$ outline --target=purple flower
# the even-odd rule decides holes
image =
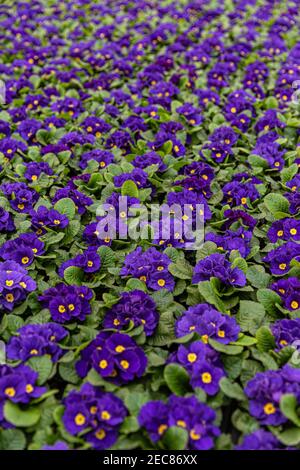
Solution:
[[[6,241],[0,248],[0,257],[6,260],[11,260],[15,261],[19,264],[25,266],[31,265],[34,260],[34,257],[42,255],[44,252],[44,243],[33,233],[25,233],[27,234],[22,234],[18,237],[14,239]]]
[[[39,299],[44,307],[49,309],[53,320],[59,323],[65,323],[76,319],[82,322],[91,312],[91,308],[90,301],[93,295],[93,291],[86,287],[67,285],[60,283],[55,287],[49,288],[39,298]]]
[[[180,345],[177,352],[169,357],[169,362],[176,362],[186,368],[190,376],[190,383],[193,388],[197,387],[201,388],[209,395],[215,395],[219,390],[219,381],[225,374],[219,359],[218,353],[212,349],[212,348],[201,341],[196,341],[187,346]]]
[[[97,253],[96,249],[93,247],[89,247],[83,254],[79,254],[74,258],[67,261],[62,264],[59,269],[59,275],[64,278],[64,272],[67,267],[73,266],[80,267],[86,273],[93,273],[99,271],[101,265],[101,261],[100,257]]]
[[[4,209],[5,208],[0,207],[0,232],[11,232],[15,230],[15,225],[11,214]]]
[[[110,448],[114,443],[118,436],[118,431],[127,414],[127,411],[121,399],[111,393],[104,392],[98,387],[94,387],[89,383],[85,383],[79,391],[72,390],[64,400],[65,410],[62,419],[66,430],[72,435],[77,435],[83,431],[88,430],[84,435],[84,439],[96,450],[101,450]]]
[[[272,274],[277,275],[282,275],[287,273],[290,269],[290,262],[295,258],[300,255],[300,245],[292,241],[288,241],[288,242],[281,246],[270,251],[262,260],[270,264],[270,269]]]
[[[18,336],[11,337],[7,346],[7,355],[9,359],[25,361],[32,357],[45,355],[46,354],[50,355],[53,362],[56,362],[63,355],[63,351],[57,343],[66,337],[68,333],[63,327],[54,323],[46,323],[39,325],[31,324],[21,327],[18,331]]]
[[[76,363],[76,370],[80,377],[85,377],[90,369],[93,368],[104,378],[109,381],[120,385],[131,381],[142,376],[145,371],[147,363],[147,358],[144,352],[129,335],[118,333],[104,332],[100,332],[96,338],[86,348],[81,351],[81,360]]]
[[[188,436],[188,443],[187,448],[193,450],[208,450],[212,448],[214,444],[214,439],[220,434],[220,430],[213,424],[215,420],[216,415],[212,408],[198,401],[196,397],[180,397],[171,395],[166,405],[160,401],[151,401],[147,403],[141,408],[138,419],[140,426],[144,427],[149,434],[152,441],[156,442],[161,439],[168,428],[174,426],[180,427],[186,429]]]
[[[1,426],[6,426],[10,424],[3,418],[3,407],[6,401],[8,400],[14,403],[28,404],[31,400],[39,397],[46,392],[46,387],[42,387],[35,385],[38,378],[38,373],[27,366],[21,365],[14,367],[4,365],[0,365],[0,418]]]
[[[208,304],[199,304],[188,308],[176,322],[175,329],[177,338],[188,334],[194,331],[199,334],[204,342],[207,342],[209,337],[224,344],[237,340],[240,328],[235,319],[219,312]]]
[[[244,436],[242,443],[234,448],[237,450],[280,450],[284,448],[284,447],[272,433],[259,428],[258,430],[248,435]]]
[[[120,272],[121,276],[132,276],[138,278],[146,283],[146,286],[154,290],[159,290],[165,288],[171,291],[174,287],[175,283],[172,275],[168,271],[168,265],[172,262],[167,255],[160,252],[154,248],[150,248],[143,253],[141,247],[138,247],[131,253],[126,256],[124,264]]]
[[[103,321],[104,328],[111,328],[122,329],[127,327],[131,321],[135,327],[143,325],[145,333],[148,337],[152,335],[158,323],[159,317],[155,303],[149,295],[140,290],[134,290],[130,292],[125,292],[121,294],[121,298],[106,314]]]
[[[298,402],[300,398],[300,374],[299,369],[295,369],[288,365],[286,365],[280,370],[270,370],[258,373],[246,384],[245,391],[246,394],[249,399],[249,408],[250,414],[256,418],[261,424],[277,426],[286,422],[287,418],[282,413],[279,406],[280,400],[283,394],[290,393],[294,394]]]
[[[47,207],[40,205],[37,210],[31,211],[31,219],[32,227],[36,232],[37,236],[46,233],[45,227],[49,227],[53,230],[64,229],[69,223],[68,217],[54,209],[48,209]]]
[[[192,283],[196,284],[197,283],[209,280],[213,277],[217,278],[226,285],[230,285],[240,287],[245,286],[246,282],[246,278],[244,273],[238,268],[232,268],[230,262],[226,259],[225,255],[218,254],[212,254],[201,260],[197,263],[194,270],[194,274],[192,279]]]
[[[28,293],[34,291],[36,288],[36,284],[34,280],[27,274],[27,270],[14,261],[10,260],[0,264],[0,307],[1,307],[9,311],[12,311],[15,305],[23,301],[26,297]]]

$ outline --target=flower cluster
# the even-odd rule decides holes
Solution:
[[[220,361],[219,354],[209,346],[201,341],[194,341],[188,346],[180,345],[176,353],[172,353],[169,359],[169,362],[176,362],[186,368],[190,375],[190,382],[193,388],[200,387],[209,395],[215,395],[219,390],[219,381],[225,374]]]
[[[192,281],[195,284],[200,282],[207,281],[214,277],[218,278],[222,283],[228,286],[244,286],[246,283],[246,278],[244,273],[238,267],[232,268],[231,263],[227,260],[225,255],[216,253],[210,255],[203,259],[198,262],[195,267],[193,276]]]
[[[106,449],[112,446],[116,440],[118,435],[118,430],[127,414],[127,411],[121,399],[111,393],[104,392],[100,389],[93,386],[89,383],[85,383],[79,391],[71,391],[64,400],[64,404],[65,408],[63,416],[63,422],[66,429],[71,435],[77,435],[83,432],[86,441],[96,450]]]
[[[6,401],[10,401],[14,403],[27,404],[33,399],[38,398],[46,392],[46,387],[41,387],[36,384],[38,377],[38,373],[26,365],[20,365],[16,367],[12,367],[4,365],[0,365],[0,425],[6,427],[12,427],[5,419],[3,415],[3,408]]]
[[[14,261],[6,261],[0,264],[0,306],[6,310],[11,311],[14,309],[15,305],[23,301],[26,297],[28,293],[33,292],[36,288],[36,282],[30,277],[25,269],[21,265]]]
[[[51,356],[52,361],[55,362],[63,355],[63,351],[58,343],[66,337],[68,333],[63,327],[54,323],[47,323],[39,325],[31,324],[23,326],[17,332],[19,336],[13,336],[8,343],[7,348],[7,357],[12,360],[17,360],[26,361],[32,357],[47,355]]]
[[[181,337],[190,333],[195,332],[200,335],[202,340],[207,343],[209,337],[224,344],[235,341],[237,340],[240,328],[235,319],[221,313],[208,304],[198,304],[188,308],[176,322],[175,328],[176,336]]]
[[[135,327],[142,325],[147,336],[152,335],[158,323],[159,317],[155,303],[149,295],[140,290],[132,290],[134,291],[122,293],[121,298],[106,314],[103,323],[103,328],[110,328],[123,329],[129,326],[131,321]]]
[[[141,426],[145,428],[153,442],[160,440],[169,427],[176,426],[180,427],[186,430],[188,434],[188,449],[201,450],[208,450],[212,448],[214,444],[214,440],[220,433],[219,429],[214,424],[216,415],[213,409],[205,404],[199,402],[196,397],[179,397],[172,394],[167,403],[160,401],[151,401],[147,403],[141,408],[139,416],[139,422]]]
[[[90,301],[93,295],[92,290],[84,286],[68,286],[60,282],[56,287],[49,288],[38,298],[44,307],[49,309],[53,321],[60,323],[65,323],[74,320],[83,321],[91,312],[91,308]]]
[[[174,287],[175,283],[173,277],[168,271],[168,267],[171,261],[167,255],[158,251],[154,248],[150,248],[144,252],[140,246],[138,248],[125,257],[124,265],[119,273],[123,276],[132,276],[146,283],[147,287],[154,290],[167,289],[171,291]]]
[[[289,393],[295,395],[298,402],[300,399],[300,376],[299,369],[296,369],[286,364],[282,369],[274,371],[270,370],[258,373],[248,382],[245,388],[245,392],[249,400],[249,406],[250,414],[256,418],[261,424],[278,426],[277,425],[287,422],[287,417],[283,415],[279,406],[282,395]]]
[[[141,377],[145,371],[147,364],[147,358],[144,352],[129,335],[120,333],[112,333],[103,331],[99,333],[95,339],[87,347],[81,351],[81,358],[76,365],[76,370],[80,377],[85,377],[90,369],[93,368],[105,379],[117,384],[123,384],[131,381],[135,378]]]

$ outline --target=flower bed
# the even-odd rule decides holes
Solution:
[[[29,1],[0,6],[1,41],[0,96],[0,449],[193,449],[288,449],[300,446],[300,362],[297,350],[300,343],[300,167],[298,84],[300,78],[299,1],[130,1]],[[146,213],[155,205],[188,207],[191,213],[180,218],[180,225],[201,215],[205,230],[203,243],[196,247],[177,233],[177,218],[171,210],[154,225],[140,224],[149,237],[121,237],[123,229],[138,222],[131,212],[138,203]],[[99,236],[103,222],[118,220],[114,235]],[[161,235],[167,220],[171,220],[173,229],[167,237]],[[101,212],[105,204],[109,218]]]

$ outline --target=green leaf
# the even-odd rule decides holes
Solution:
[[[262,351],[267,352],[270,350],[274,350],[275,346],[275,341],[270,329],[266,326],[262,326],[257,330],[256,335],[257,340],[258,344],[258,349]]]
[[[185,395],[190,389],[190,384],[189,386],[190,380],[189,375],[185,368],[177,364],[168,364],[164,370],[164,378],[169,388],[174,394],[179,395]]]
[[[62,198],[54,205],[54,209],[58,211],[58,212],[67,216],[70,221],[74,218],[76,212],[76,208],[75,204],[72,199],[68,198]]]
[[[215,350],[225,354],[228,355],[236,355],[240,354],[243,350],[243,347],[238,345],[232,345],[230,344],[226,345],[217,341],[213,340],[214,339],[209,338],[209,343]]]
[[[21,409],[19,405],[15,403],[9,402],[11,401],[6,401],[3,408],[4,414],[5,419],[12,424],[18,427],[27,427],[34,426],[39,420],[41,416],[39,407],[32,407],[25,410]]]
[[[293,427],[295,428],[290,428],[282,432],[277,432],[279,431],[275,428],[271,428],[273,434],[277,437],[280,442],[287,446],[294,446],[299,444],[300,442],[300,428]]]
[[[76,384],[79,382],[79,378],[76,372],[74,362],[70,362],[72,363],[60,363],[59,368],[59,373],[62,379],[68,383]]]
[[[263,306],[257,302],[245,300],[240,300],[240,306],[239,311],[237,315],[237,320],[240,325],[243,332],[249,332],[253,335],[255,335],[258,328],[261,326],[265,316],[265,310]]]
[[[145,282],[135,278],[132,278],[128,280],[126,284],[126,288],[131,291],[134,290],[141,290],[145,292],[147,290]]]
[[[247,271],[248,266],[245,259],[241,257],[238,257],[234,259],[232,263],[232,268],[236,268],[236,267],[243,271],[245,274]]]
[[[286,184],[289,181],[297,174],[298,170],[298,165],[295,163],[290,166],[286,168],[283,168],[280,173],[281,175],[282,182]]]
[[[279,295],[273,291],[269,289],[259,289],[257,292],[257,298],[259,302],[263,305],[266,311],[272,313],[277,310],[276,304],[281,304],[281,299]]]
[[[247,413],[240,410],[241,409],[236,409],[233,413],[232,418],[232,422],[235,428],[241,432],[245,434],[251,434],[251,433],[259,428],[259,426],[256,420]]]
[[[0,430],[0,450],[21,450],[25,449],[26,443],[26,439],[22,431],[17,429],[8,429],[4,430]]]
[[[101,259],[101,269],[107,269],[107,268],[112,266],[115,264],[116,256],[114,252],[110,247],[106,246],[102,246],[98,248],[97,252]]]
[[[272,215],[274,215],[278,212],[287,213],[289,213],[289,203],[287,199],[283,196],[281,194],[275,193],[269,193],[264,199],[264,203],[269,211],[270,211]]]
[[[253,287],[258,288],[264,288],[268,286],[271,278],[271,276],[265,272],[265,270],[262,266],[258,265],[254,265],[249,267],[246,273],[246,277],[247,279]]]
[[[280,409],[283,414],[294,424],[298,427],[300,428],[300,417],[297,412],[298,402],[296,397],[292,394],[285,394],[281,396],[280,403]]]
[[[137,418],[133,416],[129,416],[125,418],[120,428],[120,433],[125,434],[129,434],[135,432],[137,432],[139,429],[139,424]]]
[[[171,263],[168,267],[169,272],[176,277],[180,279],[191,279],[193,274],[193,268],[185,259],[181,258],[179,259],[178,259],[176,263]]]
[[[65,269],[64,274],[64,278],[66,282],[70,285],[81,285],[84,275],[84,273],[82,269],[76,266],[70,266]]]
[[[222,301],[217,295],[210,281],[203,281],[198,284],[198,289],[205,301],[215,306],[219,311],[224,312],[226,311],[225,307]]]
[[[37,357],[33,357],[28,360],[27,363],[31,368],[37,372],[38,372],[38,377],[37,381],[38,385],[41,385],[45,383],[51,374],[53,366],[53,364],[50,358],[50,356],[44,355],[46,356]]]
[[[121,195],[123,196],[127,196],[137,198],[139,197],[139,191],[137,185],[132,180],[128,180],[124,182],[121,188]]]
[[[245,395],[242,388],[238,383],[234,383],[230,381],[227,377],[223,377],[220,381],[219,384],[222,391],[225,395],[231,398],[235,399],[239,401],[245,401],[246,399]]]
[[[169,428],[166,431],[163,436],[162,442],[165,448],[169,450],[182,450],[186,449],[187,444],[188,440],[188,434],[187,430],[179,427],[173,426]]]

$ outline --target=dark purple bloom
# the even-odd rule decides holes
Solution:
[[[31,324],[21,327],[18,331],[18,336],[11,337],[7,347],[7,355],[9,359],[25,361],[32,357],[41,356],[46,354],[50,355],[53,362],[56,362],[63,355],[63,351],[57,343],[67,336],[68,332],[61,326],[54,323],[46,323],[41,325],[35,324],[31,325]]]
[[[49,309],[53,320],[59,323],[65,323],[77,319],[81,321],[85,320],[86,316],[91,313],[90,301],[93,295],[92,290],[86,287],[66,285],[60,282],[56,287],[48,288],[39,298],[44,307]]]
[[[226,285],[230,285],[239,287],[243,287],[246,283],[246,278],[244,273],[238,268],[232,268],[231,263],[227,260],[225,255],[220,254],[212,254],[203,259],[199,261],[195,267],[193,276],[192,281],[195,284],[199,282],[210,280],[211,277],[215,277],[217,278]]]
[[[186,335],[194,331],[199,334],[204,342],[207,342],[209,337],[224,344],[235,341],[237,340],[240,328],[235,319],[219,312],[210,305],[208,304],[199,304],[188,308],[184,313],[177,321],[175,326],[176,336],[179,337]]]
[[[118,431],[120,426],[127,415],[127,411],[121,399],[111,393],[104,392],[98,387],[94,387],[89,383],[85,383],[79,391],[72,390],[64,400],[65,409],[62,420],[67,431],[72,435],[77,435],[86,429],[88,432],[84,435],[84,439],[96,450],[108,449],[113,445],[118,436]]]
[[[122,293],[121,298],[106,314],[103,321],[104,328],[112,328],[121,329],[125,328],[129,325],[129,321],[133,323],[135,327],[143,325],[145,333],[148,336],[152,335],[158,323],[159,317],[155,303],[149,295],[140,290],[135,290]]]
[[[145,371],[147,363],[147,358],[144,352],[135,342],[131,337],[125,334],[106,332],[100,332],[96,338],[86,348],[81,351],[81,360],[76,363],[76,370],[80,377],[85,377],[90,369],[93,368],[103,377],[109,381],[118,384],[123,384],[131,381],[135,378],[141,377]]]

